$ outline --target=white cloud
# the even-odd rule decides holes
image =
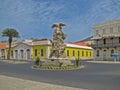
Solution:
[[[89,12],[90,12],[88,18],[89,16],[89,21],[94,21],[92,20],[99,22],[99,21],[103,22],[107,20],[113,19],[117,19],[120,18],[120,0],[100,0],[100,2],[94,3],[92,7]]]
[[[51,2],[49,1],[40,2],[36,1],[38,2],[31,0],[4,0],[4,2],[2,6],[0,6],[2,10],[3,11],[0,11],[0,13],[2,13],[4,16],[1,17],[8,17],[6,18],[11,17],[9,18],[14,17],[16,17],[18,21],[19,20],[23,20],[25,22],[31,22],[40,20],[39,21],[39,22],[44,23],[49,22],[47,21],[51,21],[56,18],[53,16],[57,13],[55,12],[58,12],[65,6],[61,4],[57,5],[53,2],[52,4],[48,4]]]

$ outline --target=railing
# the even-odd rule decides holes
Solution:
[[[105,44],[93,44],[92,46],[93,48],[97,48],[108,47],[115,47],[120,46],[120,43],[107,43]]]

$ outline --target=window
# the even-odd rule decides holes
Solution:
[[[98,48],[99,39],[97,39],[96,41],[96,45]]]
[[[99,50],[97,50],[97,52],[96,56],[99,57]]]
[[[73,56],[75,56],[75,51],[73,49]]]
[[[69,56],[69,50],[67,50],[67,56]]]
[[[80,55],[80,51],[78,51],[78,58]]]
[[[90,58],[91,56],[91,51],[90,53]]]
[[[11,51],[11,55],[13,58],[13,51]]]
[[[35,49],[35,56],[37,56],[37,49]]]
[[[24,50],[20,50],[20,54],[22,59],[24,58]]]
[[[110,28],[110,33],[113,33],[113,27]]]
[[[97,30],[96,29],[95,35],[99,35],[99,31]]]
[[[82,56],[84,56],[84,51],[82,51]]]
[[[111,45],[113,45],[113,41],[114,41],[112,37],[110,40]]]
[[[44,56],[44,51],[45,50],[41,49],[41,56]]]
[[[106,44],[106,39],[103,39],[103,44]]]
[[[120,24],[118,27],[118,32],[120,32]]]
[[[120,36],[119,38],[119,44],[120,42]]]
[[[86,52],[86,57],[88,57],[88,52]]]
[[[111,57],[114,52],[113,48],[111,51]]]
[[[18,50],[15,50],[15,57],[17,60],[18,56]]]
[[[103,34],[106,34],[106,29],[103,29]]]

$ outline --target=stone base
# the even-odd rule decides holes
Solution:
[[[45,60],[44,61],[43,65],[52,65],[59,66],[60,62],[64,63],[61,65],[63,66],[70,65],[74,65],[74,63],[70,60],[67,58],[49,58]]]

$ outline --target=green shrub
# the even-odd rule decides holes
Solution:
[[[64,62],[59,62],[59,67],[62,67],[63,63]]]
[[[35,63],[34,64],[38,66],[39,66],[40,62],[40,58],[38,56],[35,60]]]
[[[80,65],[80,61],[79,58],[75,60],[75,65],[78,67]]]

